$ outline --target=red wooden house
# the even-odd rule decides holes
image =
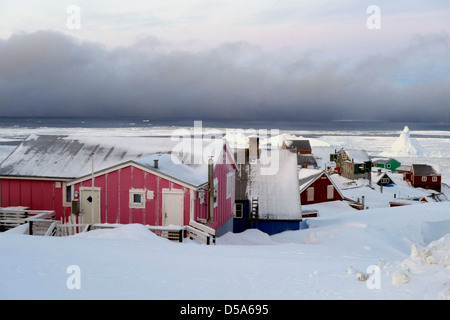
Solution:
[[[57,220],[64,220],[74,212],[86,223],[138,223],[158,226],[167,225],[188,225],[194,221],[216,230],[216,235],[232,230],[232,219],[234,211],[234,174],[236,167],[227,144],[222,141],[211,143],[201,141],[196,151],[205,157],[198,157],[193,154],[173,154],[175,143],[168,138],[137,138],[49,136],[29,136],[0,166],[1,207],[16,206],[24,206],[34,210],[55,210]],[[211,164],[207,163],[210,155],[214,159]],[[194,158],[201,161],[188,161]],[[213,204],[209,206],[210,198]]]
[[[418,188],[431,189],[441,193],[441,175],[439,171],[435,168],[429,165],[423,164],[412,164],[410,171],[410,182],[412,186]]]
[[[300,194],[301,204],[305,205],[324,202],[331,201],[344,200],[344,196],[329,176],[324,170],[310,169],[306,169],[304,168],[299,170],[299,176]]]

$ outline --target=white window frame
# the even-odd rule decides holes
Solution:
[[[129,192],[129,208],[145,208],[146,198],[146,190],[144,189],[130,189]],[[141,199],[141,201],[139,202],[135,202],[134,200],[134,196],[136,195],[140,195]]]
[[[226,199],[227,199],[231,198],[232,194],[233,185],[234,181],[234,172],[232,172],[227,174],[226,194]]]
[[[437,182],[438,181],[438,177],[437,176],[433,176],[432,178],[432,182]]]
[[[71,207],[72,203],[72,202],[74,199],[74,190],[73,192],[74,187],[73,185],[69,186],[68,187],[66,182],[63,182],[63,190],[62,194],[63,198],[63,207]],[[68,188],[70,191],[70,201],[67,201],[67,195],[68,197],[67,190]]]
[[[333,185],[328,185],[327,188],[327,199],[329,200],[334,198],[334,193],[335,189]]]
[[[198,191],[198,193],[199,203],[201,204],[205,203],[205,193],[202,189],[201,191]]]
[[[306,190],[307,194],[307,201],[309,202],[314,201],[314,187],[310,187]]]
[[[427,182],[427,176],[422,176],[421,181],[423,182]]]
[[[219,182],[217,178],[215,178],[213,182],[214,188],[213,192],[214,196],[214,208],[218,206],[219,190]]]
[[[235,213],[234,217],[240,219],[242,219],[244,215],[244,204],[242,203],[235,203]],[[238,210],[238,205],[241,208],[239,209]]]

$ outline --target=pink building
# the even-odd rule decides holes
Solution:
[[[228,145],[223,141],[215,142],[187,140],[189,148],[183,147],[167,138],[119,137],[32,136],[23,142],[0,166],[0,207],[17,206],[25,206],[32,210],[55,210],[57,220],[65,219],[72,214],[85,223],[117,223],[121,224],[136,223],[155,226],[201,224],[216,230],[216,236],[232,230],[232,219],[234,211],[234,175],[236,167]],[[211,155],[213,162],[208,165],[208,159]],[[213,206],[209,206],[210,198],[210,189]],[[184,151],[176,154],[172,150]]]

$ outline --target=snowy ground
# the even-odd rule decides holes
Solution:
[[[349,197],[366,196],[369,210],[357,211],[340,202],[327,203],[313,206],[321,212],[318,218],[307,219],[308,229],[282,233],[271,237],[253,229],[240,234],[227,234],[217,239],[217,246],[208,246],[194,242],[176,243],[160,238],[141,226],[131,225],[114,230],[98,231],[67,238],[37,237],[8,233],[0,233],[0,299],[174,299],[288,300],[300,299],[450,299],[450,202],[411,205],[394,208],[386,207],[394,192],[424,192],[419,190],[404,189],[400,183],[395,190],[386,188],[381,192],[366,187],[342,190]],[[314,133],[313,150],[321,166],[325,166],[331,152],[340,147],[367,149],[370,155],[378,155],[390,148],[395,140],[395,136],[324,132]],[[444,182],[450,183],[450,134],[446,132],[413,132],[425,153],[397,159],[407,164],[417,162],[441,165]],[[110,129],[65,129],[45,128],[24,130],[23,128],[0,129],[0,141],[6,142],[23,139],[29,133],[111,135]],[[114,129],[114,135],[169,135],[172,129],[165,128],[155,131]],[[12,150],[13,146],[1,145],[0,160]],[[309,132],[290,132],[290,134],[307,136]]]
[[[323,205],[320,209],[324,214],[320,218],[308,219],[309,229],[281,233],[270,237],[256,230],[250,230],[240,234],[227,234],[217,239],[217,246],[208,246],[192,242],[174,243],[158,237],[140,225],[129,225],[113,230],[101,230],[65,238],[37,237],[7,233],[0,234],[1,276],[0,299],[154,299],[158,300],[201,299],[208,300],[225,299],[238,300],[347,299],[450,299],[450,202],[422,204],[395,208],[360,211],[349,210],[340,203]],[[79,269],[79,283],[74,280],[74,274],[70,265]],[[69,289],[73,284],[79,284],[79,288]]]

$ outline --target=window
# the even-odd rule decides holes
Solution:
[[[314,187],[311,187],[307,189],[307,200],[308,202],[313,201],[314,201]]]
[[[214,179],[214,207],[217,207],[218,205],[218,179],[216,179],[218,178]]]
[[[235,218],[243,219],[241,218],[243,218],[244,208],[243,204],[241,203],[236,203],[235,206]]]
[[[198,193],[198,197],[200,200],[200,204],[206,203],[205,202],[205,192],[203,191],[199,191]]]
[[[328,185],[327,188],[327,199],[333,199],[334,197],[334,186],[332,185]]]
[[[66,202],[70,203],[72,200],[72,186],[66,186]]]
[[[141,189],[131,189],[129,193],[129,207],[132,208],[145,208],[145,190]]]
[[[232,173],[227,174],[227,184],[226,188],[227,193],[226,197],[227,199],[231,198],[232,194],[233,187],[234,181],[234,172]]]
[[[426,182],[427,180],[427,176],[422,176],[422,180],[421,178],[422,182]]]
[[[437,182],[438,180],[437,176],[433,176],[432,178],[432,182]]]
[[[389,179],[387,178],[382,178],[381,180],[381,184],[383,184],[384,185],[389,183]]]
[[[386,164],[386,168],[389,169],[391,168],[391,164]]]

